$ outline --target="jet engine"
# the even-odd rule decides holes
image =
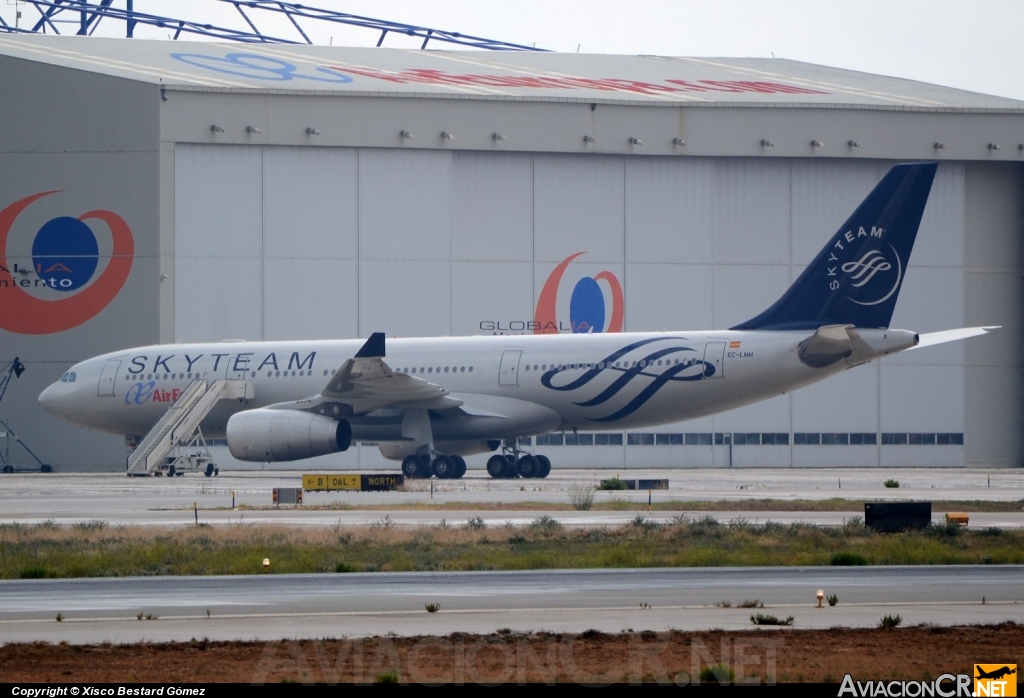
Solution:
[[[226,430],[229,449],[232,456],[239,460],[261,462],[293,461],[347,450],[352,443],[352,429],[348,421],[334,419],[301,411],[262,408],[244,411],[233,415],[228,421]]]

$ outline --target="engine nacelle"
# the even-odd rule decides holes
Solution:
[[[347,450],[352,443],[352,430],[348,421],[293,410],[253,409],[234,414],[228,421],[226,430],[229,449],[233,457],[243,461],[266,462],[292,461],[324,455]]]

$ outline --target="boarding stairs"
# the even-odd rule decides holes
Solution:
[[[174,474],[173,464],[179,459],[167,457],[173,449],[196,442],[196,433],[202,441],[199,425],[221,399],[252,398],[252,386],[249,381],[220,379],[210,383],[204,378],[197,378],[190,383],[177,400],[151,429],[128,458],[127,469],[128,476],[146,476],[168,470],[168,474]]]

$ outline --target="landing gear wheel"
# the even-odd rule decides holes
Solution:
[[[457,467],[454,461],[449,457],[445,455],[438,455],[434,460],[432,465],[433,474],[440,479],[450,479],[454,477]]]
[[[403,461],[401,468],[403,475],[407,478],[416,478],[418,475],[420,464],[420,458],[414,455],[406,457]]]
[[[540,467],[539,461],[532,455],[525,455],[520,457],[517,464],[517,470],[519,475],[524,478],[532,478],[536,477],[539,471]]]
[[[212,477],[215,469],[213,464],[212,463],[207,465],[205,472],[206,477]]]
[[[508,479],[514,479],[518,477],[517,465],[515,460],[513,457],[503,456],[503,460],[506,462],[503,470],[502,477]]]
[[[9,465],[5,465],[3,468],[3,473],[8,474],[10,474],[14,472],[13,466]]]
[[[167,472],[167,476],[170,477],[174,477],[176,474],[176,469],[174,465],[170,466]]]
[[[504,472],[507,467],[507,462],[504,456],[500,455],[495,455],[487,460],[486,470],[491,477],[496,479],[504,477]]]
[[[419,460],[418,477],[422,479],[429,479],[433,474],[431,458],[427,455],[420,455]]]
[[[548,457],[541,455],[535,456],[539,464],[539,469],[535,477],[540,478],[545,478],[551,473],[551,462]]]
[[[457,467],[453,476],[456,479],[463,478],[467,470],[467,465],[463,457],[457,456],[451,456],[451,458]]]
[[[214,472],[214,477],[219,476],[219,467],[215,467]]]

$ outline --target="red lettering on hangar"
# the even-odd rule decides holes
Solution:
[[[692,92],[762,93],[773,94],[829,94],[823,91],[779,82],[739,80],[704,80],[690,81],[666,78],[666,85],[626,79],[512,75],[454,74],[432,69],[412,69],[400,71],[389,71],[364,67],[336,67],[337,70],[396,83],[411,83],[462,86],[521,87],[537,89],[593,89],[605,91],[619,91],[650,95]]]

